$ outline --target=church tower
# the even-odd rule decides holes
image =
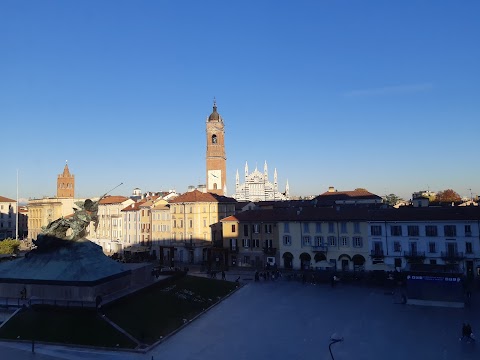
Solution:
[[[226,158],[224,136],[224,123],[222,118],[217,111],[216,101],[214,99],[213,111],[207,119],[206,124],[206,138],[207,142],[206,155],[207,192],[215,193],[219,195],[225,195],[226,183]]]
[[[63,173],[58,175],[57,180],[57,198],[74,198],[74,188],[75,182],[74,175],[70,174],[68,166],[66,162]]]

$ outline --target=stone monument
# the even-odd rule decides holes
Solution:
[[[83,202],[77,202],[78,209],[74,209],[74,213],[69,216],[60,218],[48,224],[34,242],[36,248],[28,253],[22,258],[6,262],[0,263],[0,301],[14,301],[19,298],[32,299],[41,303],[67,303],[67,305],[94,306],[99,296],[104,299],[110,295],[127,289],[132,286],[151,281],[151,266],[139,266],[133,268],[112,259],[105,255],[101,247],[86,239],[88,225],[97,226],[98,222],[98,204],[106,194],[96,201],[88,199]]]

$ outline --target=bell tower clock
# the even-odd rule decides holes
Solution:
[[[206,152],[206,179],[207,191],[213,193],[220,195],[225,195],[226,183],[226,160],[224,136],[224,123],[222,118],[217,111],[216,101],[214,99],[213,111],[207,119],[206,124],[206,139],[207,143]]]

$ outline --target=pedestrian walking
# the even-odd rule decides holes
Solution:
[[[222,280],[226,280],[226,275],[224,270],[222,270]]]

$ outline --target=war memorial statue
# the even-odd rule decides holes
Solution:
[[[37,240],[32,240],[36,247],[35,252],[49,251],[51,249],[63,246],[67,246],[74,242],[84,238],[87,234],[87,228],[92,222],[96,232],[98,224],[98,206],[100,201],[107,196],[106,195],[124,183],[121,183],[114,188],[103,195],[96,201],[89,200],[74,202],[78,209],[74,207],[74,213],[66,217],[62,217],[51,222],[46,226],[42,228],[42,232],[38,235]]]
[[[151,274],[153,265],[149,263],[128,266],[109,257],[104,253],[102,247],[88,239],[88,226],[96,227],[99,219],[97,215],[99,203],[109,192],[95,201],[89,199],[75,203],[78,207],[71,215],[54,220],[47,225],[34,243],[37,248],[16,259],[0,263],[0,296],[5,298],[34,299],[39,303],[68,304],[67,306],[95,306],[99,295],[104,301],[112,294],[126,294],[134,285],[137,290],[140,286],[149,286],[154,280]]]
[[[70,242],[78,241],[87,235],[87,228],[92,222],[96,231],[98,224],[98,218],[97,214],[98,210],[98,203],[107,195],[103,195],[99,200],[95,201],[89,200],[75,202],[79,209],[73,208],[74,212],[73,215],[66,217],[62,217],[51,222],[46,226],[42,228],[42,232],[38,235],[37,240],[33,241],[37,251],[47,251],[52,248],[60,246],[68,246]]]

